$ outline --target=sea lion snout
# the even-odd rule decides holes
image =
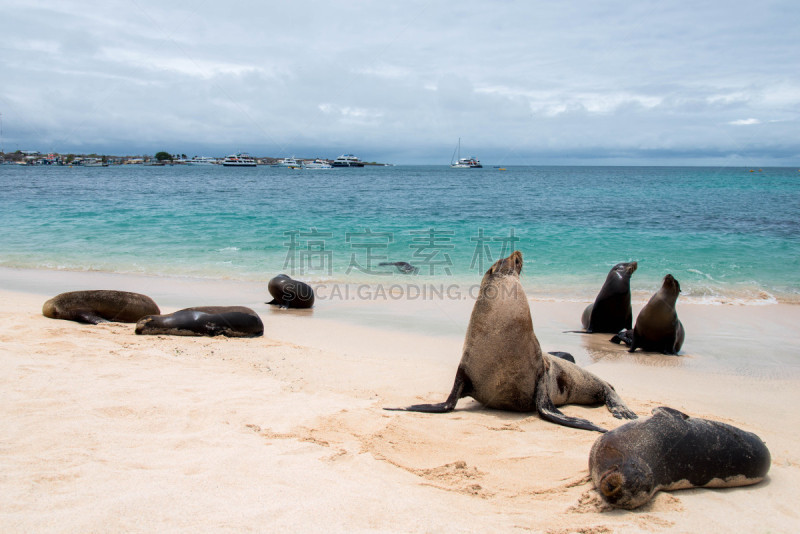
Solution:
[[[624,475],[619,471],[618,467],[615,466],[605,473],[601,478],[599,486],[600,490],[606,498],[612,499],[621,491],[625,481]]]
[[[497,274],[520,274],[522,269],[523,263],[522,253],[519,251],[515,251],[506,258],[502,258],[495,263],[491,270],[492,273]]]
[[[635,261],[633,262],[628,263],[626,271],[629,275],[631,275],[637,270],[638,266],[638,262]]]
[[[672,288],[677,294],[681,292],[680,284],[671,274],[667,274],[664,279],[663,283],[664,287]]]

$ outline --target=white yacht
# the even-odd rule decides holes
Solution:
[[[196,156],[189,160],[186,161],[187,165],[194,166],[207,166],[219,164],[218,163],[217,159],[213,157],[200,156],[200,157]]]
[[[280,167],[284,167],[292,169],[297,169],[301,168],[301,164],[296,158],[292,157],[287,157],[279,160],[277,166]]]
[[[364,167],[364,163],[357,157],[351,154],[345,154],[340,156],[334,160],[332,166],[335,167]]]
[[[333,167],[331,164],[324,160],[320,159],[316,159],[312,161],[307,161],[303,163],[303,168],[311,170],[323,170],[332,169]]]
[[[245,153],[237,153],[232,155],[225,157],[222,163],[223,166],[238,167],[256,167],[256,161],[252,157]]]
[[[451,159],[450,168],[482,168],[482,165],[478,159],[474,156],[464,158],[460,157],[460,143],[461,139],[459,138],[457,147],[456,151]]]

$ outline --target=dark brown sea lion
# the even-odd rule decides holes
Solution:
[[[137,293],[112,290],[86,290],[62,293],[44,303],[42,313],[47,317],[93,324],[104,322],[114,322],[135,323],[143,316],[160,313],[159,307],[150,297]]]
[[[691,417],[672,408],[660,407],[653,410],[653,416],[627,423],[597,439],[590,452],[589,467],[593,483],[606,501],[617,507],[632,509],[647,503],[657,491],[699,487],[718,488],[741,486],[758,483],[765,477],[770,467],[771,457],[768,448],[757,435],[724,423]]]
[[[416,267],[407,262],[401,261],[397,262],[381,262],[377,265],[382,266],[395,266],[401,273],[410,274],[416,274],[420,269]]]
[[[685,331],[676,311],[676,302],[681,289],[678,281],[670,274],[666,274],[662,286],[650,299],[638,316],[632,334],[629,352],[634,352],[638,347],[645,351],[660,352],[667,354],[677,354],[681,348],[685,337]]]
[[[588,305],[582,315],[582,325],[586,332],[616,333],[623,329],[630,329],[632,324],[632,315],[630,281],[632,275],[637,269],[637,262],[616,264],[609,272],[605,281],[593,304]]]
[[[221,335],[229,337],[255,337],[263,335],[264,328],[261,320],[257,313],[250,308],[239,306],[210,306],[182,309],[171,314],[159,315],[152,315],[141,318],[136,325],[135,333],[142,335],[214,336]]]
[[[523,266],[522,253],[516,251],[507,258],[498,261],[484,274],[479,295],[473,309],[453,387],[448,399],[444,403],[415,405],[400,410],[439,413],[452,411],[461,397],[470,396],[489,408],[526,412],[536,411],[543,419],[562,425],[589,430],[606,431],[587,420],[564,415],[555,406],[566,404],[595,404],[604,403],[617,418],[636,418],[635,414],[627,408],[612,386],[567,360],[542,353],[538,340],[534,332],[528,301],[518,277]]]
[[[268,284],[268,291],[274,299],[266,304],[277,305],[283,308],[311,308],[314,304],[315,298],[313,289],[307,284],[293,279],[285,274],[279,274],[271,279]]]

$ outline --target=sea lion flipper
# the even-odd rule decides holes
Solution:
[[[383,408],[389,411],[410,411],[428,413],[447,413],[453,411],[458,400],[464,396],[466,396],[466,392],[471,389],[471,383],[466,373],[463,368],[459,366],[454,382],[454,384],[450,394],[445,402],[434,404],[424,404],[414,405],[403,408]]]
[[[268,305],[276,305],[280,303],[275,299],[274,298],[270,301],[265,303]]]
[[[537,384],[535,402],[537,411],[542,419],[560,425],[579,429],[597,431],[603,433],[608,431],[601,427],[595,425],[589,421],[584,419],[568,416],[559,411],[553,403],[547,391],[546,378],[546,373],[539,380]]]
[[[73,320],[84,323],[96,325],[97,324],[109,322],[108,320],[89,310],[75,310],[72,315]]]
[[[605,404],[609,411],[618,419],[637,419],[638,415],[626,406],[622,399],[610,385],[606,383],[604,390],[604,398]]]

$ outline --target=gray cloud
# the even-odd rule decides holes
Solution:
[[[0,98],[5,150],[28,149],[114,153],[153,153],[162,149],[190,154],[225,154],[239,149],[262,155],[332,156],[351,151],[367,159],[411,163],[447,163],[457,138],[486,163],[685,163],[798,164],[800,160],[800,68],[798,64],[800,5],[792,1],[750,3],[736,2],[524,2],[316,2],[162,3],[145,0],[106,3],[11,0],[3,11]]]

